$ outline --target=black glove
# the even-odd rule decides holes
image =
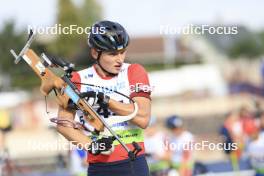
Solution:
[[[113,141],[116,139],[113,137],[107,137],[109,138],[104,137],[102,138],[92,142],[90,145],[88,150],[90,154],[96,155],[100,154],[102,152],[110,150],[112,147]]]
[[[98,104],[104,108],[107,108],[108,106],[108,102],[109,104],[110,97],[106,95],[102,92],[87,91],[89,92],[84,92],[79,95],[81,96],[79,97],[84,98],[89,101],[90,98],[93,98],[94,100],[93,105]]]
[[[110,98],[110,97],[101,92],[88,91],[88,92],[81,93],[80,96],[81,98],[85,98],[91,106],[92,105],[96,110],[97,108],[97,113],[101,114],[101,111],[103,111],[103,113],[102,115],[106,118],[108,118],[109,114],[108,110],[108,106]]]
[[[108,104],[109,104],[110,97],[101,92],[98,92],[97,96],[98,100],[97,98],[97,104],[99,104],[104,110],[104,108],[108,108]]]

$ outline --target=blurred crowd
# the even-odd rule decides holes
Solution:
[[[145,132],[145,145],[146,155],[150,170],[152,176],[188,176],[212,172],[206,163],[201,162],[194,156],[195,148],[190,147],[196,143],[196,134],[192,134],[185,124],[185,119],[177,115],[173,115],[166,118],[157,118],[153,116],[149,125]],[[264,176],[264,111],[261,110],[260,104],[256,103],[256,108],[254,112],[245,105],[238,110],[227,113],[219,131],[222,141],[227,146],[237,146],[223,148],[222,152],[226,154],[233,171],[238,171],[243,170],[240,165],[240,161],[248,161],[250,169],[254,170],[257,176]],[[53,127],[48,118],[52,116],[51,114],[56,114],[56,104],[48,102],[47,109],[45,103],[41,100],[31,100],[25,102],[14,108],[10,108],[0,109],[0,154],[2,159],[2,151],[6,151],[4,144],[6,134],[11,131],[21,129],[23,130],[28,129],[32,130],[40,128],[44,128],[49,129]],[[85,175],[87,167],[86,156],[86,152],[75,149],[69,151],[66,157],[68,163],[59,167],[69,170],[72,175]],[[58,160],[63,160],[62,156],[58,155]],[[46,111],[50,111],[48,116]],[[209,125],[204,122],[204,126]]]
[[[197,161],[194,155],[196,148],[190,148],[196,143],[195,138],[196,136],[184,128],[183,120],[179,117],[174,115],[175,116],[168,117],[165,122],[165,127],[168,129],[162,130],[160,129],[154,119],[146,132],[145,143],[148,161],[151,173],[152,176],[188,176],[213,172],[208,164]],[[245,166],[241,166],[241,162],[247,163],[246,169],[254,170],[256,176],[264,176],[264,112],[259,109],[254,112],[250,111],[245,105],[238,110],[228,113],[225,118],[224,122],[219,130],[219,134],[221,137],[220,143],[225,144],[222,150],[227,156],[229,165],[231,165],[231,171],[236,171],[238,172],[246,168]],[[204,124],[206,129],[208,124]]]
[[[252,168],[256,171],[257,176],[264,176],[264,112],[259,109],[255,112],[251,112],[247,107],[243,107],[237,112],[231,112],[226,115],[225,121],[221,129],[220,128],[220,133],[223,137],[225,143],[229,144],[236,143],[238,147],[234,150],[225,150],[225,152],[230,158],[234,170],[239,170],[239,161],[242,159],[248,159]]]

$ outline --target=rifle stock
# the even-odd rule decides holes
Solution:
[[[50,70],[42,64],[40,59],[31,48],[26,51],[22,57],[30,66],[38,76],[41,80],[41,84],[40,89],[41,93],[45,96],[49,95],[49,93],[54,89],[57,93],[56,97],[57,103],[62,107],[67,109],[68,105],[70,98],[65,92],[64,90],[67,86],[67,85],[64,80],[57,76]],[[80,109],[81,110],[86,113],[85,117],[89,124],[93,126],[97,131],[102,131],[104,130],[104,126],[103,124],[97,116],[99,116],[86,101],[81,98],[79,98],[75,103]]]

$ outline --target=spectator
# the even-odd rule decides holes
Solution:
[[[147,161],[149,165],[151,176],[167,176],[167,174],[169,170],[169,155],[164,145],[165,139],[165,135],[162,131],[158,129],[155,117],[152,117],[148,128],[146,129],[145,134],[145,149],[147,157]]]
[[[242,124],[243,132],[245,136],[246,141],[247,139],[251,134],[253,129],[256,128],[256,125],[254,117],[250,111],[249,111],[248,107],[244,106],[240,108],[239,114],[240,120]]]
[[[259,123],[260,121],[259,127],[260,125],[260,131],[261,135],[264,135],[264,112],[262,112],[260,116],[260,120]]]
[[[11,130],[12,128],[12,123],[11,116],[10,112],[6,109],[0,109],[0,151],[5,149],[4,148],[5,134]]]
[[[264,140],[264,136],[262,135],[260,135],[260,133],[259,129],[255,128],[255,129],[251,131],[250,140],[248,147],[248,150],[247,150],[250,160],[252,166],[256,172],[256,175],[254,176],[264,176]]]
[[[171,130],[172,134],[172,135],[169,140],[170,149],[171,153],[171,162],[172,168],[176,169],[178,172],[180,176],[191,176],[193,171],[193,156],[192,151],[190,147],[193,143],[194,141],[193,136],[190,132],[185,130],[183,127],[183,120],[179,117],[174,115],[169,117],[168,116],[166,123],[167,128]]]
[[[220,130],[220,134],[223,136],[224,142],[227,146],[232,146],[232,143],[236,143],[238,148],[235,150],[234,148],[228,147],[225,148],[225,153],[229,155],[232,164],[233,170],[239,170],[239,160],[241,156],[244,146],[243,128],[242,125],[241,121],[240,121],[238,116],[237,113],[233,112],[231,112],[227,114],[227,115],[223,125]]]
[[[70,166],[71,174],[74,176],[86,176],[87,174],[87,169],[88,165],[86,152],[83,150],[77,149],[77,147],[75,147],[70,153]]]

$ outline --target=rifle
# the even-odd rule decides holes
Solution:
[[[138,108],[137,103],[130,99],[134,105],[134,112],[126,116],[114,116],[107,118],[101,117],[92,107],[86,100],[85,98],[81,97],[81,93],[75,85],[71,80],[71,74],[74,69],[74,64],[65,61],[61,59],[56,59],[47,57],[44,53],[41,55],[44,61],[42,62],[38,56],[30,47],[30,46],[34,39],[34,34],[32,30],[31,30],[27,41],[25,45],[18,55],[11,48],[10,53],[14,56],[16,65],[22,58],[28,64],[41,80],[40,92],[45,96],[49,95],[51,91],[55,92],[57,103],[64,108],[68,108],[72,102],[80,110],[83,112],[85,118],[85,122],[87,122],[94,127],[94,132],[102,134],[105,136],[113,136],[122,146],[127,152],[130,159],[134,160],[137,154],[141,149],[137,143],[133,142],[134,150],[132,151],[127,147],[115,132],[111,129],[110,125],[130,120],[137,114]],[[62,68],[66,72],[60,77],[56,75],[51,71],[50,67],[55,67],[53,66]],[[76,128],[81,126],[75,124],[71,127]],[[51,122],[57,122],[60,120],[52,119]],[[83,124],[81,129],[86,129]]]

